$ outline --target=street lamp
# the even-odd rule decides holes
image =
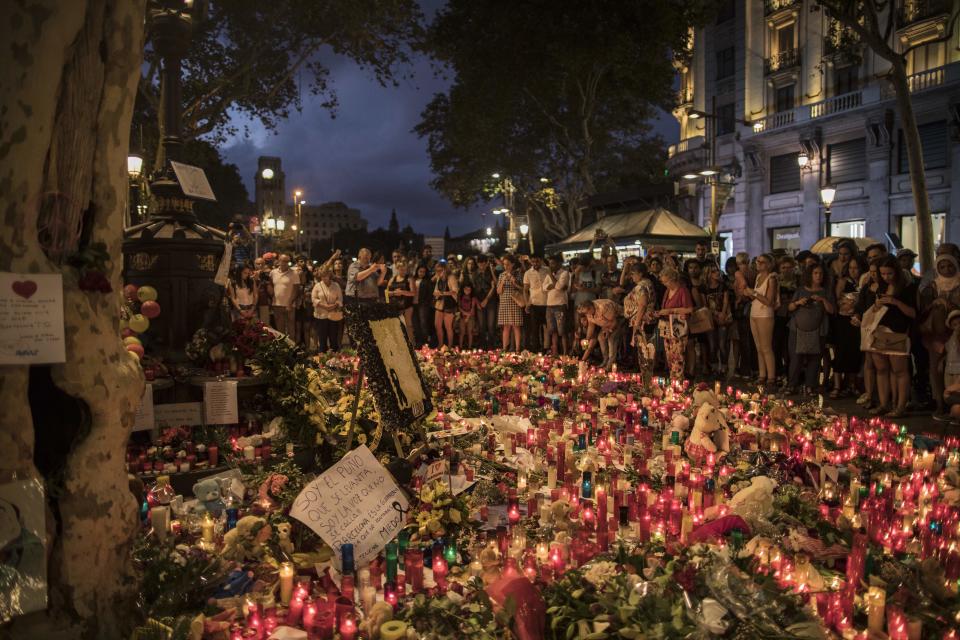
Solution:
[[[528,234],[529,230],[529,225],[525,223],[523,223],[519,225],[519,229],[521,233],[521,235],[525,236]]]
[[[806,150],[802,150],[798,153],[797,160],[798,166],[802,169],[806,168],[809,162],[809,156]]]
[[[131,152],[128,156],[127,161],[128,175],[133,180],[137,180],[142,176],[143,157],[139,154],[135,152]]]
[[[827,184],[820,189],[820,197],[825,209],[825,229],[823,238],[831,235],[831,227],[830,223],[831,213],[831,207],[834,201],[836,193],[836,188],[829,184]]]

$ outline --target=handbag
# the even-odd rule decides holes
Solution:
[[[908,334],[889,331],[884,331],[876,330],[873,335],[872,347],[873,351],[890,352],[901,354],[905,354],[909,352],[909,339]]]
[[[661,337],[668,339],[678,339],[685,338],[688,333],[688,324],[685,318],[670,315],[668,318],[660,319],[658,326]]]
[[[822,353],[819,329],[815,330],[810,330],[796,329],[796,334],[795,353],[799,355],[813,355]]]
[[[687,322],[689,334],[695,334],[708,333],[714,329],[713,315],[709,308],[703,307],[694,311]]]

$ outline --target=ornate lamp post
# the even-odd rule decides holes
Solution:
[[[165,156],[164,166],[156,173],[150,186],[151,196],[148,219],[127,229],[123,246],[125,262],[124,274],[126,282],[141,285],[148,284],[156,288],[164,311],[153,323],[151,333],[154,351],[171,361],[182,360],[184,348],[198,328],[216,326],[219,322],[223,288],[213,282],[224,248],[225,232],[201,224],[193,210],[193,200],[183,192],[170,162],[178,159],[181,146],[180,130],[181,110],[181,62],[188,49],[192,28],[202,11],[201,3],[190,0],[151,0],[148,5],[149,34],[155,50],[162,58],[162,86],[164,121],[163,151]]]
[[[829,184],[827,184],[821,188],[820,193],[821,200],[824,206],[824,212],[825,226],[823,236],[825,238],[831,236],[831,207],[834,201],[836,193],[836,188]]]

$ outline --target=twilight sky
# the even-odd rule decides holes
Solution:
[[[481,208],[470,212],[454,208],[430,187],[431,173],[425,141],[412,132],[422,110],[434,94],[445,89],[448,81],[435,77],[426,58],[416,60],[412,79],[401,81],[398,87],[382,87],[367,73],[348,60],[338,57],[330,61],[331,83],[338,95],[340,104],[335,120],[304,90],[303,111],[295,112],[272,133],[255,124],[250,124],[250,136],[231,139],[222,150],[226,160],[238,165],[252,200],[254,195],[253,181],[259,155],[281,156],[288,190],[303,188],[308,204],[339,200],[360,210],[372,228],[386,227],[392,208],[396,208],[401,227],[409,223],[417,232],[441,236],[446,225],[454,236],[491,224],[493,216],[481,219]],[[670,143],[678,137],[678,124],[669,114],[664,114],[656,128]]]

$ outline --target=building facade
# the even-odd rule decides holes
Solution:
[[[719,13],[716,22],[692,33],[690,64],[680,68],[680,90],[675,114],[680,124],[680,143],[670,146],[668,167],[677,181],[687,215],[708,227],[713,189],[706,180],[719,181],[719,234],[725,253],[744,250],[752,254],[779,249],[792,253],[810,246],[823,235],[872,238],[917,249],[915,213],[906,153],[892,87],[886,76],[890,65],[829,18],[812,0],[730,0]],[[960,0],[895,0],[892,10],[897,12],[892,40],[899,48],[920,45],[907,54],[907,71],[923,149],[936,244],[960,241],[960,41],[956,32],[948,42],[932,42],[950,31],[950,16],[960,10]],[[837,188],[828,230],[820,191],[826,184]],[[706,179],[700,175],[703,169],[720,171]]]
[[[301,214],[301,220],[303,236],[306,240],[305,246],[309,247],[315,242],[329,241],[336,232],[342,229],[354,231],[366,231],[368,223],[362,216],[360,211],[349,207],[344,202],[329,202],[318,205],[302,205]]]

